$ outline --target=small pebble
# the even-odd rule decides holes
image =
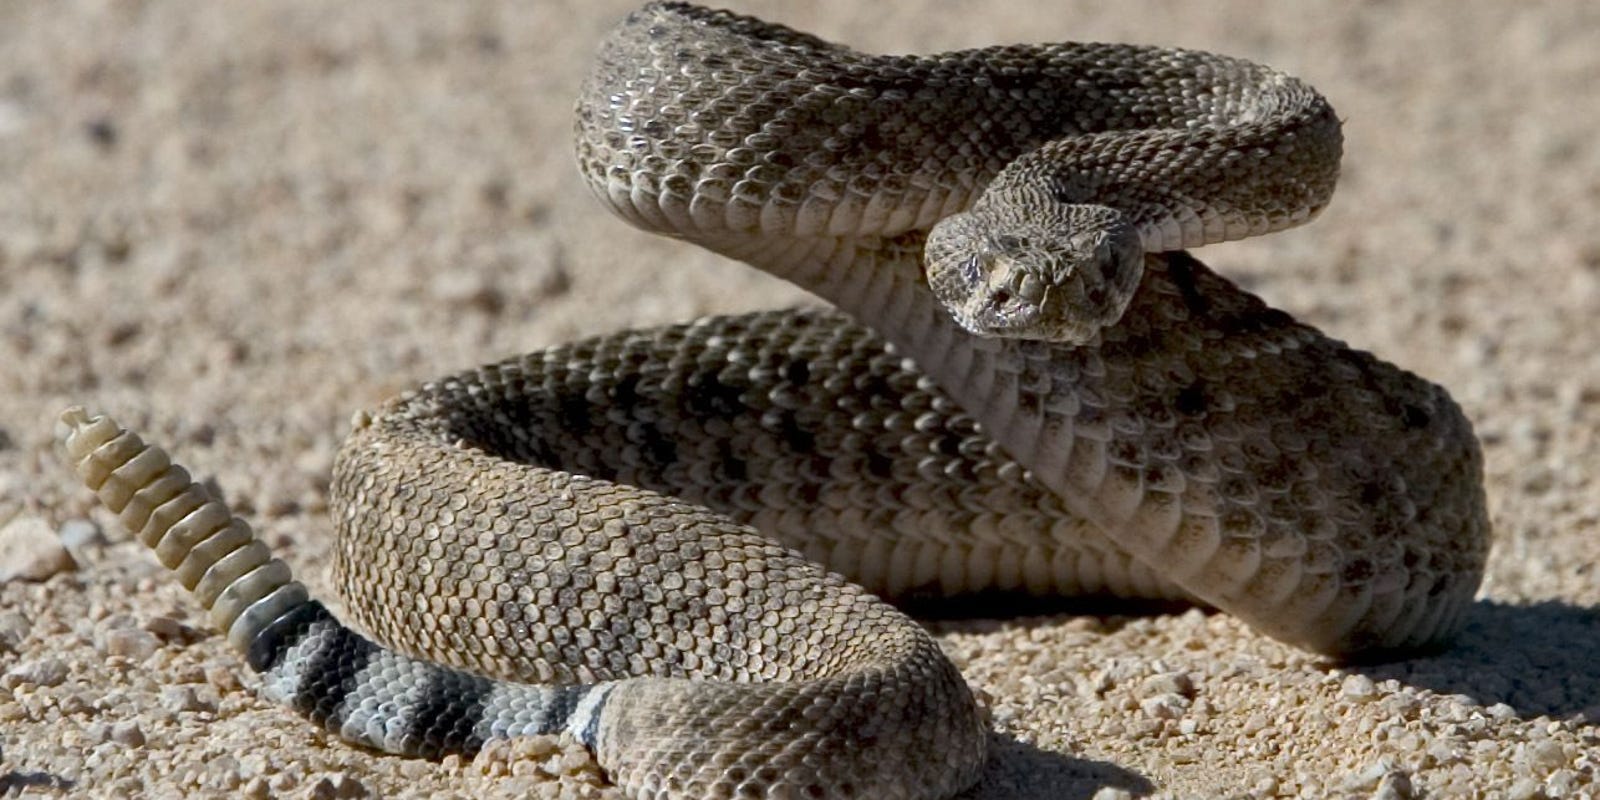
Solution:
[[[1580,787],[1580,776],[1571,769],[1560,769],[1550,775],[1545,784],[1546,792],[1553,797],[1572,797]]]
[[[1561,767],[1566,766],[1567,758],[1564,748],[1557,742],[1546,740],[1527,745],[1524,754],[1526,763],[1538,773],[1542,774],[1552,772]]]
[[[17,664],[0,677],[0,688],[8,690],[22,686],[53,687],[61,684],[70,672],[67,664],[63,659],[47,657]]]
[[[1415,696],[1409,693],[1397,692],[1385,696],[1382,701],[1383,706],[1392,716],[1400,718],[1410,718],[1418,712],[1422,705],[1421,701]]]
[[[13,611],[0,613],[0,652],[9,651],[15,652],[19,649],[26,638],[31,628],[29,621],[20,613]]]
[[[107,540],[101,527],[90,519],[75,518],[63,521],[58,534],[60,542],[78,563],[86,563],[85,551],[90,548],[106,545]]]
[[[1414,787],[1408,775],[1402,771],[1395,770],[1387,773],[1380,779],[1378,786],[1371,796],[1373,800],[1410,800],[1415,796]]]
[[[546,757],[560,750],[560,740],[554,736],[524,736],[511,741],[511,757],[521,759],[536,759]]]
[[[82,693],[74,692],[57,697],[57,710],[64,715],[71,715],[86,714],[93,709],[93,704]]]
[[[1133,795],[1129,790],[1118,787],[1103,786],[1093,796],[1093,800],[1133,800]]]
[[[581,747],[574,746],[565,748],[557,763],[557,775],[575,775],[581,773],[587,768],[594,764],[593,757],[588,751]]]
[[[1396,771],[1396,767],[1389,759],[1385,758],[1373,762],[1360,771],[1347,776],[1343,783],[1344,789],[1352,791],[1371,789],[1377,789],[1386,776]]]
[[[263,776],[258,775],[247,780],[240,791],[241,796],[250,800],[267,800],[273,796],[272,789],[267,779]]]
[[[1370,677],[1360,674],[1352,674],[1345,677],[1341,685],[1340,692],[1343,697],[1360,702],[1365,702],[1377,699],[1379,692],[1375,683]]]
[[[337,800],[370,797],[372,792],[359,780],[343,773],[338,773],[317,778],[310,782],[303,795],[308,800]]]
[[[1168,693],[1145,699],[1140,702],[1140,708],[1147,716],[1157,719],[1178,719],[1182,717],[1189,706],[1189,701],[1180,694]]]
[[[1528,777],[1521,777],[1514,782],[1507,792],[1505,800],[1537,800],[1545,796],[1543,792],[1543,785],[1538,781]]]
[[[19,722],[29,718],[28,712],[20,703],[8,701],[0,701],[0,722]]]
[[[219,665],[210,665],[204,668],[204,681],[219,691],[225,693],[239,691],[242,687],[242,683],[236,671],[230,667]]]
[[[228,755],[223,755],[212,758],[205,766],[204,784],[209,788],[224,791],[238,789],[245,779],[241,772],[240,764],[236,758]]]
[[[1090,675],[1081,676],[1074,681],[1074,690],[1078,697],[1085,699],[1095,699],[1101,697],[1113,687],[1113,683],[1104,672],[1097,672]]]
[[[1144,694],[1174,694],[1186,698],[1193,698],[1195,691],[1193,680],[1188,674],[1181,672],[1171,672],[1152,676],[1141,683],[1141,687]]]
[[[172,712],[191,712],[212,711],[216,710],[214,704],[207,702],[200,697],[192,686],[169,686],[162,689],[160,698],[162,707]]]
[[[156,616],[150,618],[142,625],[143,629],[158,637],[164,642],[176,642],[182,644],[188,644],[203,638],[207,635],[205,632],[187,625],[169,616]]]
[[[110,740],[129,747],[138,747],[144,745],[146,741],[145,735],[137,722],[130,720],[113,724],[109,733]]]
[[[103,650],[108,655],[123,656],[140,662],[161,648],[161,641],[154,635],[147,631],[138,629],[120,629],[106,632],[103,637]]]
[[[399,770],[402,776],[411,781],[421,781],[433,772],[434,764],[428,761],[417,759],[406,759],[399,764]],[[544,737],[528,737],[532,738],[546,738]]]

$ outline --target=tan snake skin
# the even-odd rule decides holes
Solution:
[[[674,4],[652,4],[629,18],[604,44],[578,107],[578,161],[600,198],[632,223],[728,253],[808,288],[872,328],[833,312],[769,312],[603,337],[473,370],[423,387],[360,417],[334,468],[335,574],[363,636],[335,621],[239,521],[156,449],[102,417],[67,411],[66,451],[85,481],[191,588],[262,678],[264,693],[351,740],[401,754],[472,752],[490,738],[566,731],[591,748],[612,780],[636,797],[950,797],[978,779],[988,738],[968,687],[928,633],[883,601],[985,593],[1183,598],[1216,606],[1291,644],[1340,657],[1436,645],[1456,629],[1480,579],[1489,543],[1479,452],[1468,422],[1442,389],[1292,321],[1177,250],[1302,223],[1325,204],[1338,170],[1339,124],[1322,98],[1299,82],[1250,63],[1199,53],[1111,45],[1016,46],[925,57],[869,57],[760,21]]]

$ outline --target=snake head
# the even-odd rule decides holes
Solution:
[[[1138,232],[1119,211],[1104,206],[1062,203],[1041,192],[1010,188],[983,194],[971,210],[945,218],[933,227],[925,246],[924,259],[929,285],[938,299],[964,329],[981,336],[1040,340],[1071,344],[1087,343],[1104,327],[1115,323],[1122,316],[1142,276],[1144,251]]]

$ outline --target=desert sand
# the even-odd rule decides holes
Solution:
[[[347,746],[251,693],[253,678],[178,585],[73,479],[52,447],[55,415],[72,402],[104,409],[159,442],[224,492],[321,596],[327,597],[329,463],[353,413],[429,377],[572,338],[722,312],[809,302],[804,293],[707,253],[633,231],[595,204],[572,168],[570,107],[595,43],[631,2],[417,2],[12,0],[0,4],[0,541],[44,541],[40,579],[0,583],[0,795],[110,797],[610,796],[582,751],[544,740],[437,763],[381,756]],[[1450,388],[1481,436],[1496,543],[1480,599],[1452,650],[1371,667],[1337,667],[1262,637],[1222,614],[1056,615],[934,625],[994,718],[996,754],[976,797],[1591,797],[1600,794],[1600,180],[1600,4],[1589,2],[985,2],[729,2],[733,6],[872,51],[922,52],[1018,41],[1113,40],[1205,48],[1273,64],[1319,86],[1347,121],[1343,180],[1333,206],[1309,227],[1197,252],[1209,264],[1302,320]]]

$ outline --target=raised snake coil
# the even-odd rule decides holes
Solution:
[[[331,618],[234,516],[156,449],[102,417],[67,411],[66,448],[81,477],[189,586],[262,678],[264,692],[350,740],[402,754],[470,753],[489,738],[567,731],[591,748],[610,778],[635,797],[947,797],[974,783],[986,756],[986,733],[966,684],[923,629],[880,600],[1002,591],[1044,595],[1105,594],[1198,600],[1237,615],[1267,634],[1326,654],[1355,655],[1432,645],[1456,630],[1480,578],[1489,542],[1477,442],[1445,391],[1298,324],[1173,249],[1296,225],[1325,203],[1338,168],[1338,123],[1324,102],[1302,84],[1253,64],[1199,53],[1096,44],[997,48],[924,58],[864,56],[759,20],[659,3],[634,14],[606,42],[578,108],[578,160],[599,196],[634,224],[700,243],[803,285],[876,329],[827,312],[770,312],[600,337],[435,381],[360,417],[335,466],[336,576],[365,639]],[[1107,314],[1071,343],[971,336],[943,309],[923,271],[924,242],[938,221],[981,205],[984,189],[1043,182],[1052,201],[1107,204],[1127,216],[1146,254],[1103,287],[1071,274],[1058,290]],[[984,288],[966,328],[1028,288],[1007,275],[1003,296]]]

